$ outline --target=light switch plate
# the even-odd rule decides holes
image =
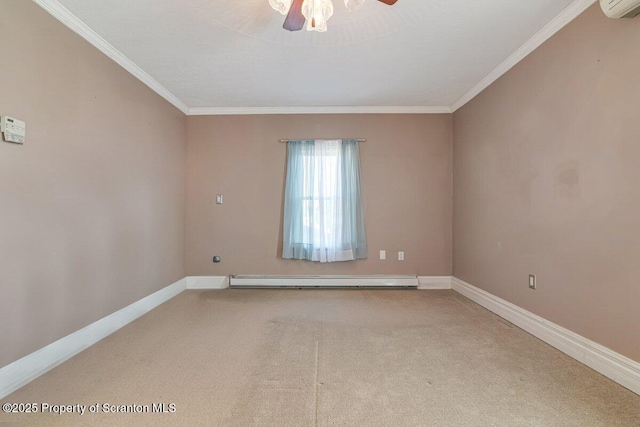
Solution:
[[[530,274],[529,277],[529,288],[535,290],[536,290],[536,276],[532,274]]]
[[[386,260],[386,251],[384,250],[380,250],[380,260]]]
[[[223,195],[219,194],[217,195],[216,196],[216,204],[223,204]]]

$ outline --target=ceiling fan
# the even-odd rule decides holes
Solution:
[[[327,21],[333,14],[333,5],[331,0],[269,0],[270,5],[276,10],[287,16],[282,27],[289,31],[299,31],[303,29],[306,21],[308,31],[316,31],[323,32],[327,30]],[[356,10],[365,0],[344,0],[346,7],[350,10]],[[398,0],[377,0],[388,5],[394,5]]]

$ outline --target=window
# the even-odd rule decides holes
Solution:
[[[361,194],[358,147],[357,141],[350,140],[290,141],[288,147],[288,158],[283,231],[283,258],[294,259],[304,259],[322,262],[345,261],[367,257]]]

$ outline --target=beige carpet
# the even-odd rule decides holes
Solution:
[[[8,402],[88,405],[84,415],[72,414],[0,414],[0,421],[25,425],[337,426],[640,426],[640,397],[565,355],[454,292],[448,291],[277,290],[225,290],[221,291],[187,291],[2,400]],[[175,404],[175,413],[88,413],[90,404],[121,405]]]

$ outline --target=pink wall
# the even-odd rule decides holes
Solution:
[[[640,20],[609,20],[596,4],[588,10],[454,115],[454,272],[455,276],[640,362],[640,166],[640,91],[637,81],[640,71]],[[529,273],[538,275],[538,290],[528,289]]]
[[[30,1],[5,1],[0,19],[0,50],[18,60],[3,62],[0,71],[0,112],[27,121],[27,143],[21,146],[0,142],[0,293],[0,367],[7,364],[188,275],[267,274],[391,274],[454,275],[627,356],[640,361],[640,285],[640,191],[640,129],[638,119],[640,92],[634,82],[640,71],[640,20],[618,21],[604,19],[596,4],[463,108],[452,115],[320,115],[187,117]],[[281,229],[286,147],[278,138],[362,137],[362,172],[369,259],[350,263],[321,264],[281,259]],[[538,274],[538,290],[530,291],[527,286],[528,273]],[[387,261],[378,260],[378,250],[387,249]],[[215,205],[217,193],[224,194],[225,204]],[[223,263],[212,264],[212,255],[221,255]],[[405,251],[406,261],[397,261],[398,250]]]
[[[5,58],[0,65],[0,113],[27,121],[27,139],[24,146],[0,142],[0,367],[36,350],[184,277],[184,216],[186,145],[186,117],[115,63],[30,1],[3,1],[0,16],[0,50]]]
[[[188,177],[186,262],[188,275],[268,274],[396,274],[451,275],[451,205],[452,127],[450,115],[305,115],[188,117]],[[361,145],[361,171],[369,259],[326,264],[282,259],[282,216],[286,161],[286,145],[277,141],[284,138],[335,138],[367,138]],[[224,205],[215,205],[215,194],[224,194]],[[387,250],[387,261],[378,260],[380,249]],[[220,264],[212,264],[213,254],[223,257]],[[405,261],[397,261],[397,253],[405,250]]]

